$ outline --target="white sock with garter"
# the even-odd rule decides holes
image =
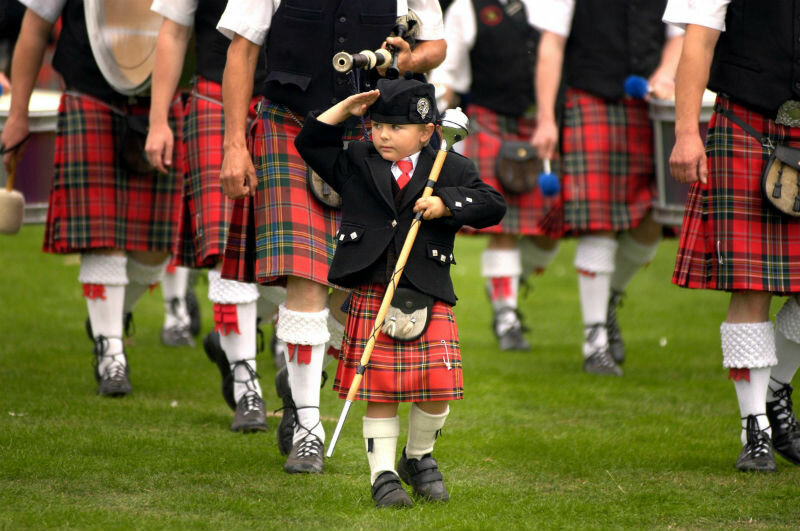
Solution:
[[[406,447],[406,456],[410,459],[420,459],[426,455],[432,453],[436,439],[443,426],[449,414],[449,406],[444,413],[436,415],[425,412],[414,403],[411,406],[409,412],[409,426],[408,439]]]
[[[792,380],[800,366],[800,306],[792,295],[786,302],[776,316],[776,328],[775,337],[777,364],[772,368],[771,377],[777,382],[770,385],[767,398],[768,402],[776,400],[774,392],[779,389],[779,384],[791,384]]]
[[[604,326],[595,326],[604,324],[606,320],[611,278],[614,268],[614,260],[618,245],[615,239],[602,237],[588,236],[581,236],[578,240],[574,264],[578,272],[579,289],[584,331],[583,353],[585,357],[608,344],[607,332]]]
[[[84,295],[86,299],[90,322],[95,340],[101,337],[106,338],[102,345],[102,356],[98,360],[98,371],[101,376],[111,363],[119,363],[124,367],[126,363],[122,340],[123,318],[123,309],[125,294],[125,287],[128,283],[126,268],[126,257],[122,255],[110,255],[90,253],[82,253],[78,280],[83,284]]]
[[[165,308],[165,317],[164,328],[183,327],[188,327],[190,323],[190,318],[186,303],[186,298],[189,276],[189,269],[181,266],[176,266],[172,273],[167,269],[162,278],[161,285]]]
[[[629,231],[620,234],[617,239],[618,247],[615,258],[615,267],[610,282],[611,290],[618,292],[624,292],[627,286],[631,280],[640,269],[651,262],[654,258],[661,239],[652,244],[643,244],[636,241]]]
[[[371,484],[374,484],[378,476],[385,471],[390,471],[396,474],[395,463],[397,444],[399,433],[399,416],[388,418],[374,418],[363,416],[362,430],[365,442],[370,470]]]
[[[126,288],[125,293],[124,314],[132,312],[135,305],[146,291],[160,282],[169,259],[165,260],[162,264],[154,265],[150,265],[142,263],[128,256],[127,263],[127,274],[129,282]]]

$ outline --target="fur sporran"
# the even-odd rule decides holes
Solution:
[[[388,336],[401,341],[410,341],[418,339],[426,330],[430,321],[434,299],[430,296],[410,288],[397,288],[394,294],[381,330]]]
[[[800,149],[778,145],[772,153],[762,173],[762,192],[769,203],[781,213],[794,217],[800,217],[800,182],[798,182],[798,174],[800,170]]]
[[[307,181],[309,189],[314,197],[322,204],[330,208],[337,209],[341,209],[342,200],[339,194],[315,172],[310,168],[308,168]]]
[[[496,177],[505,191],[512,194],[521,194],[534,189],[537,185],[537,178],[542,169],[542,162],[537,156],[536,151],[528,142],[516,141],[504,141],[501,145],[496,161]]]

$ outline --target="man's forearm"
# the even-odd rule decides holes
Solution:
[[[152,79],[150,117],[150,123],[166,123],[170,105],[175,93],[179,81],[187,47],[191,34],[191,28],[178,24],[166,18],[159,32],[157,43],[155,61]]]
[[[694,135],[699,133],[699,119],[702,103],[702,95],[707,85],[715,45],[720,32],[703,26],[688,25],[676,76],[676,135],[689,134]]]
[[[447,45],[443,38],[438,40],[424,41],[418,41],[412,53],[414,58],[413,68],[416,73],[425,73],[439,66],[445,60]]]
[[[29,99],[34,87],[38,73],[41,67],[48,38],[53,25],[29,9],[25,13],[18,40],[15,47],[11,68],[12,94],[11,106],[9,112],[9,116],[27,116]]]
[[[550,32],[544,32],[540,41],[537,61],[535,87],[536,91],[537,115],[537,120],[550,120],[555,121],[555,109],[562,72],[566,38]]]
[[[236,34],[229,47],[222,83],[225,120],[224,147],[241,147],[246,145],[246,131],[248,107],[253,91],[253,80],[259,53],[259,46]]]

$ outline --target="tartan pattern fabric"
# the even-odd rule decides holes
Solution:
[[[425,333],[415,341],[397,341],[379,332],[356,399],[380,402],[392,402],[454,400],[463,398],[462,364],[456,323],[451,306],[437,300],[434,305],[430,323]],[[370,335],[386,289],[384,285],[372,284],[352,290],[344,340],[333,390],[339,393],[340,398],[346,398],[351,383]]]
[[[117,151],[125,125],[125,118],[94,97],[65,92],[60,101],[56,141],[53,184],[51,188],[43,248],[44,252],[69,253],[104,248],[132,251],[149,251],[172,252],[180,213],[180,194],[183,184],[183,157],[181,143],[176,141],[176,163],[169,175],[131,173],[118,162]],[[147,116],[149,107],[146,103],[118,105],[119,110],[130,114]],[[179,132],[182,122],[181,100],[177,97],[172,106],[171,113],[173,129]]]
[[[224,117],[222,103],[222,89],[219,83],[199,77],[195,88],[188,102],[184,126],[184,136],[187,170],[183,200],[183,212],[176,246],[178,263],[190,267],[214,267],[223,256],[234,201],[224,195],[220,182],[220,173],[223,157]],[[255,119],[255,107],[259,98],[253,98],[250,107],[250,118]]]
[[[496,175],[496,159],[503,140],[530,141],[536,126],[536,119],[531,117],[511,117],[499,114],[486,108],[472,104],[469,108],[470,128],[472,132],[464,141],[464,155],[475,162],[482,180],[503,194],[508,209],[501,223],[478,231],[480,233],[500,233],[533,236],[547,233],[540,225],[540,221],[556,205],[556,199],[543,196],[538,187],[524,194],[513,194],[505,192]],[[551,233],[554,238],[561,234]]]
[[[762,291],[785,295],[800,292],[800,222],[773,209],[762,197],[761,174],[770,154],[758,141],[723,115],[713,113],[706,141],[709,171],[708,184],[694,183],[687,199],[675,268],[672,282],[683,287],[730,291],[739,290]],[[729,109],[757,130],[766,133],[774,145],[783,144],[800,148],[800,129],[777,125],[772,120],[719,96],[717,102],[724,108]]]
[[[244,198],[235,202],[224,256],[222,274],[223,278],[263,284],[283,284],[287,276],[301,277],[324,285],[329,285],[327,278],[336,243],[335,236],[340,220],[340,212],[323,205],[314,198],[307,186],[307,167],[295,148],[294,140],[300,130],[303,118],[295,115],[282,106],[264,101],[262,116],[256,122],[251,140],[258,181],[258,187],[254,198]],[[361,139],[361,130],[355,128],[346,133],[345,140]]]
[[[562,136],[563,165],[562,171],[563,231],[571,233],[624,230],[637,226],[651,208],[655,189],[655,174],[653,156],[653,131],[646,101],[629,98],[616,101],[608,101],[579,90],[567,89]]]

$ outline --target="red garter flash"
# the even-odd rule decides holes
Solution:
[[[105,286],[102,284],[83,284],[83,296],[88,299],[92,300],[97,299],[106,300],[105,291]]]
[[[492,300],[503,299],[507,299],[511,297],[511,277],[491,277],[492,289]]]
[[[215,325],[214,330],[226,336],[232,332],[237,334],[241,334],[238,325],[238,318],[237,309],[235,304],[222,304],[216,303],[213,305],[214,319]]]
[[[296,361],[298,365],[303,364],[310,364],[311,360],[312,345],[300,345],[288,343],[290,344],[287,344],[288,348],[288,354],[290,363],[296,353],[297,357]]]
[[[734,382],[744,380],[750,382],[750,368],[731,368],[729,372],[729,377],[727,378],[734,380]]]

